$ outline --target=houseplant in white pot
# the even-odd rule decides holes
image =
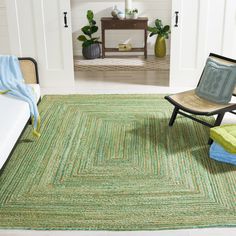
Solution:
[[[82,50],[83,56],[87,59],[92,59],[99,58],[101,53],[101,51],[99,37],[95,37],[92,35],[98,31],[98,26],[96,26],[96,21],[94,20],[94,16],[93,11],[89,10],[87,12],[87,19],[89,24],[85,26],[81,29],[84,34],[79,36],[78,37],[77,39],[82,42],[83,42],[82,45],[83,49]]]
[[[137,19],[138,17],[138,9],[136,8],[132,10],[132,19]]]
[[[138,17],[138,9],[136,8],[134,9],[133,9],[127,12],[126,15],[126,19],[137,19]]]
[[[155,26],[153,27],[148,26],[148,31],[150,31],[151,32],[149,36],[152,37],[153,35],[157,35],[155,46],[155,56],[158,57],[165,57],[166,55],[166,42],[165,40],[169,38],[169,34],[171,33],[170,28],[170,26],[168,25],[163,26],[162,21],[158,19],[156,19],[155,22]]]

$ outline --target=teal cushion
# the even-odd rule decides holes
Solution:
[[[215,61],[210,58],[207,59],[206,65],[199,84],[195,91],[198,96],[213,102],[223,104],[230,102],[234,88],[236,84],[236,65],[224,65],[219,63]]]

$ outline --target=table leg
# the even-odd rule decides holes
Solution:
[[[105,58],[105,31],[106,30],[102,29],[102,58]]]
[[[147,29],[145,29],[144,32],[144,56],[146,60],[147,58]]]

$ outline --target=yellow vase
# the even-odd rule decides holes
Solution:
[[[166,55],[166,44],[165,37],[159,36],[158,36],[156,40],[155,47],[155,56],[158,57],[165,57]]]

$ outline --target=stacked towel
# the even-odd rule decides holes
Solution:
[[[0,93],[6,93],[10,95],[18,98],[25,101],[29,104],[30,111],[33,127],[33,134],[38,137],[40,136],[39,130],[40,126],[40,118],[38,110],[37,105],[36,97],[32,88],[26,84],[24,82],[19,63],[18,58],[14,56],[0,56]]]
[[[216,127],[210,129],[210,136],[214,141],[210,149],[210,157],[218,161],[229,163],[235,165],[236,165],[236,125],[224,125]]]
[[[227,151],[220,145],[215,142],[214,141],[210,148],[210,157],[215,160],[222,162],[228,163],[231,164],[236,165],[236,154],[232,154]]]

